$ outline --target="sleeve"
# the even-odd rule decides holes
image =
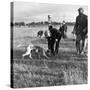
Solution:
[[[78,26],[78,18],[77,16],[74,28],[74,30],[75,32]]]
[[[88,32],[88,17],[86,17],[86,26]]]

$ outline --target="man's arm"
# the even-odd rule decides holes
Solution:
[[[86,15],[86,19],[85,28],[84,27],[83,32],[87,34],[88,32],[88,17]]]
[[[75,34],[76,32],[76,30],[78,26],[78,18],[77,16],[74,28],[72,33]]]

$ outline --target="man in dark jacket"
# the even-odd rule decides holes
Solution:
[[[83,50],[85,38],[87,34],[88,30],[87,31],[88,26],[88,22],[87,17],[85,14],[82,13],[84,12],[83,8],[79,8],[78,10],[79,14],[76,18],[76,23],[75,24],[73,33],[75,33],[76,37],[76,45],[77,53],[80,54],[84,51]],[[82,41],[82,44],[79,43]]]
[[[61,37],[61,32],[60,34],[59,30],[56,30],[58,29],[51,27],[53,26],[49,26],[49,30],[51,34],[49,42],[48,46],[49,44],[49,49],[50,49],[52,54],[55,55],[53,54],[58,53],[59,45],[59,44]],[[56,45],[55,48],[54,50],[54,45]]]

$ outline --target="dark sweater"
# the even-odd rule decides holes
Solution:
[[[58,39],[61,35],[60,31],[55,28],[53,28],[50,30],[51,34],[51,38]]]
[[[87,16],[84,14],[80,14],[82,15],[78,15],[76,18],[76,21],[74,29],[75,29],[77,35],[78,34],[85,33],[86,35],[87,31],[88,23]],[[84,32],[84,30],[85,30],[85,31]]]

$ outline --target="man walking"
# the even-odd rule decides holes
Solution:
[[[87,31],[88,24],[87,15],[84,14],[84,12],[83,8],[79,8],[78,11],[79,15],[76,17],[76,21],[73,32],[72,33],[76,35],[76,49],[78,54],[84,53],[83,52],[84,44],[85,38],[87,34],[88,29]],[[80,44],[80,42],[81,42],[81,43]]]

